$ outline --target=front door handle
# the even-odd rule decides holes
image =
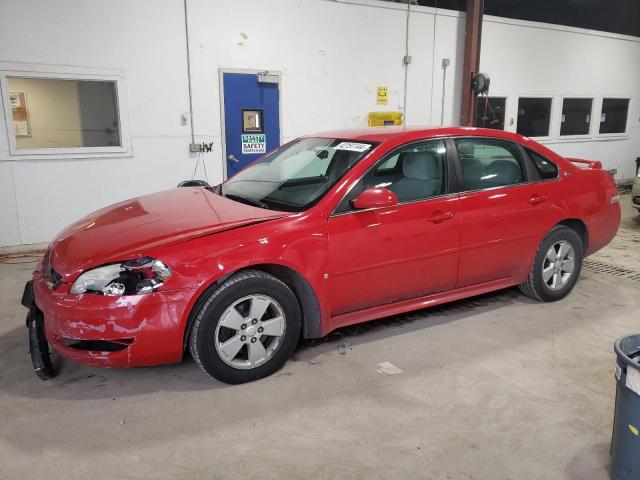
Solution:
[[[529,199],[529,203],[532,205],[536,205],[540,204],[544,202],[549,198],[545,195],[541,195],[535,194]]]
[[[429,221],[433,223],[440,223],[447,220],[451,219],[455,216],[453,212],[445,212],[438,210],[433,213],[431,217],[428,218],[428,222]]]
[[[232,154],[228,156],[228,160],[233,161],[231,162],[239,163],[239,160]]]

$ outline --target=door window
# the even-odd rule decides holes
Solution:
[[[243,133],[264,133],[264,126],[262,118],[263,116],[263,109],[243,109],[242,112],[243,129]]]
[[[356,198],[365,189],[375,187],[384,187],[395,193],[400,203],[416,201],[442,195],[447,192],[447,168],[446,157],[447,149],[444,141],[439,139],[405,146],[379,161],[360,181],[343,200],[336,209],[336,213],[340,213],[353,210],[350,201]]]
[[[456,146],[460,160],[463,176],[463,191],[478,190],[521,183],[525,181],[523,163],[517,146],[513,143],[499,140],[480,138],[455,139]]]

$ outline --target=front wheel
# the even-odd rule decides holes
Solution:
[[[301,327],[301,313],[296,297],[286,284],[270,274],[255,270],[246,270],[233,275],[207,298],[194,320],[189,343],[191,354],[200,367],[209,375],[225,383],[238,384],[258,379],[270,375],[282,367],[297,345]]]
[[[556,226],[543,240],[537,252],[530,272],[527,281],[519,286],[522,293],[532,298],[548,302],[560,300],[570,293],[577,281],[581,271],[583,256],[583,245],[580,236],[571,228],[564,226]]]

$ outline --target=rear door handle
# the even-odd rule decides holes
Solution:
[[[429,221],[433,223],[440,223],[447,220],[451,219],[455,216],[453,212],[445,212],[438,210],[433,213],[431,217],[428,218],[428,222]]]
[[[540,204],[544,202],[549,198],[545,195],[541,195],[535,194],[529,199],[529,203],[532,205],[536,205]]]

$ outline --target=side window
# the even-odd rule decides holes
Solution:
[[[542,179],[552,179],[558,177],[558,169],[556,165],[539,154],[527,148],[526,150],[541,180]]]
[[[447,193],[447,162],[446,158],[447,150],[444,140],[433,140],[409,145],[396,150],[389,156],[383,158],[370,170],[363,177],[337,207],[335,213],[342,213],[353,210],[349,202],[356,198],[365,189],[375,187],[384,187],[394,192],[401,203],[425,199]]]
[[[523,162],[518,149],[516,145],[506,141],[481,138],[466,138],[454,140],[459,156],[463,175],[464,191],[477,190],[521,183],[525,181]]]
[[[390,157],[389,157],[378,166],[378,172],[389,171],[389,172],[393,170],[397,167],[398,157],[399,159],[399,154],[395,154]]]
[[[391,156],[384,159],[365,175],[362,180],[363,189],[379,186],[387,188],[395,193],[398,198],[399,202],[410,202],[444,194],[446,190],[446,147],[443,140],[435,140],[404,147]]]

